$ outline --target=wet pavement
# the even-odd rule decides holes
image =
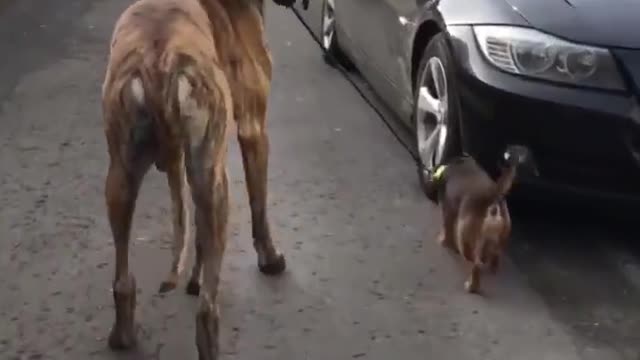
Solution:
[[[496,277],[486,279],[486,298],[464,293],[462,265],[434,242],[439,216],[418,190],[411,156],[341,74],[323,64],[317,45],[290,10],[269,7],[267,28],[275,64],[269,116],[271,143],[269,198],[273,234],[288,258],[289,270],[280,278],[266,278],[258,273],[250,237],[250,220],[238,145],[232,140],[229,165],[232,188],[232,205],[228,246],[221,283],[222,359],[358,359],[521,360],[637,360],[640,355],[640,254],[629,231],[614,224],[596,225],[598,219],[568,224],[558,215],[516,221],[510,259]],[[164,177],[153,170],[145,180],[137,208],[132,236],[132,261],[140,290],[138,307],[139,349],[128,353],[114,353],[107,349],[105,338],[114,320],[111,293],[113,249],[102,197],[107,160],[100,113],[99,98],[108,42],[115,18],[130,1],[118,0],[0,1],[0,256],[0,359],[196,359],[193,324],[197,301],[180,290],[161,297],[155,293],[168,268],[170,239],[169,197]]]

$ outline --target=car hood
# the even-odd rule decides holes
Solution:
[[[640,1],[636,0],[504,0],[518,13],[535,28],[566,39],[582,43],[610,47],[616,47],[640,49],[640,32],[638,32],[638,20],[640,12]]]

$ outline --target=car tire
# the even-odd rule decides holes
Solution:
[[[323,60],[329,65],[333,67],[337,67],[341,66],[346,69],[349,70],[354,67],[342,50],[338,42],[336,27],[335,4],[337,0],[323,0],[321,16],[321,27],[320,40],[323,51]]]
[[[461,122],[458,92],[455,80],[453,57],[444,34],[435,35],[424,50],[414,80],[414,102],[413,117],[415,148],[418,158],[417,169],[419,182],[422,190],[431,201],[436,201],[434,192],[429,190],[427,184],[429,174],[439,165],[454,157],[462,154],[460,122]]]

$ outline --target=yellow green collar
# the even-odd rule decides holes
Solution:
[[[447,166],[448,165],[439,165],[434,172],[432,176],[433,179],[435,180],[439,180],[442,176]]]

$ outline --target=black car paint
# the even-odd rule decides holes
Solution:
[[[434,12],[439,13],[444,22],[447,26],[452,25],[487,24],[503,24],[524,26],[529,25],[525,18],[519,14],[520,13],[503,0],[483,0],[465,1],[463,7],[458,0],[436,0],[437,4],[437,9],[433,9]],[[431,17],[438,17],[437,14]]]
[[[638,19],[640,15],[640,2],[633,0],[608,0],[604,1],[582,0],[505,0],[515,9],[524,16],[531,26],[562,38],[584,44],[608,47],[618,47],[636,49],[640,49],[640,36],[634,36],[638,31]],[[604,27],[603,24],[611,24]]]
[[[546,188],[549,193],[558,190],[617,200],[640,201],[640,182],[640,107],[637,98],[640,94],[640,51],[631,49],[640,43],[640,36],[629,36],[631,22],[614,26],[601,26],[594,31],[596,17],[585,14],[588,10],[610,11],[604,18],[609,19],[624,11],[623,0],[598,6],[579,0],[475,0],[461,6],[458,0],[415,0],[415,10],[393,15],[406,17],[408,24],[404,27],[391,27],[400,34],[383,34],[390,39],[402,39],[397,46],[390,46],[390,58],[404,58],[406,77],[410,79],[414,68],[405,65],[415,51],[422,52],[424,43],[417,47],[418,34],[422,27],[435,25],[446,34],[456,61],[463,121],[461,136],[470,153],[482,158],[490,171],[495,167],[485,159],[497,159],[508,144],[518,143],[530,146],[540,166],[541,178],[529,179],[538,187]],[[568,40],[591,45],[608,44],[625,78],[627,91],[611,92],[561,85],[505,73],[488,63],[481,53],[470,25],[479,24],[529,26]],[[342,39],[350,57],[354,59],[363,74],[386,103],[407,125],[411,125],[412,86],[396,79],[390,80],[381,67],[398,65],[377,63],[354,39]],[[406,7],[409,0],[400,0],[392,6],[393,0],[370,0],[386,11],[398,11],[400,1]],[[631,4],[628,10],[640,9],[640,5]],[[339,29],[339,38],[350,33]],[[630,16],[623,15],[626,22]]]
[[[470,26],[449,26],[448,31],[458,68],[458,80],[463,119],[462,135],[469,152],[478,157],[487,170],[495,170],[494,165],[486,160],[498,158],[506,146],[512,144],[522,144],[531,148],[539,165],[540,177],[535,179],[524,179],[533,185],[547,187],[552,186],[579,193],[619,200],[640,201],[640,112],[636,96],[629,93],[617,93],[569,87],[511,75],[497,69],[486,61],[480,51]],[[638,52],[634,52],[634,58],[639,57]]]

